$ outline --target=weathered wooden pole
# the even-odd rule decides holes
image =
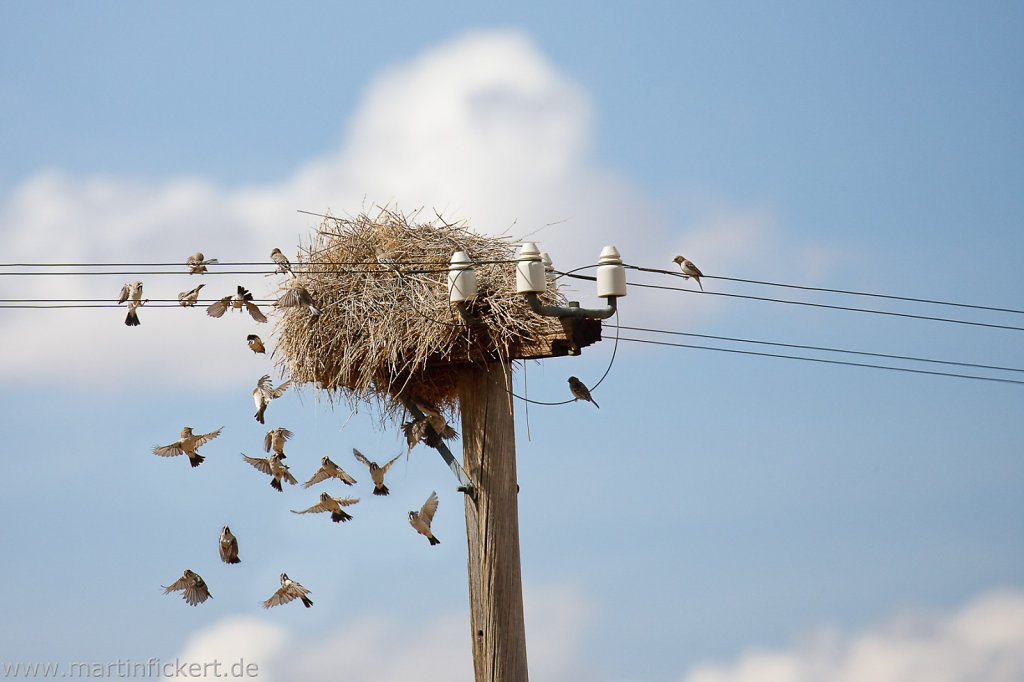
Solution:
[[[492,375],[477,365],[469,365],[459,372],[459,393],[465,470],[475,483],[473,494],[465,496],[468,549],[468,569],[475,682],[526,682],[528,677],[519,544],[514,418],[510,397],[504,386],[503,376],[508,376],[509,367],[504,363],[491,363]]]

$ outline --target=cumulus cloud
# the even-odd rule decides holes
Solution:
[[[705,664],[695,667],[683,678],[683,682],[854,682],[866,680],[874,682],[967,682],[977,680],[989,682],[1009,682],[1024,679],[1024,593],[1016,591],[998,591],[975,598],[953,614],[943,615],[904,611],[877,625],[846,637],[831,629],[822,630],[805,637],[790,651],[750,650],[732,664]]]
[[[189,675],[190,679],[215,679],[227,677],[247,679],[257,677],[265,682],[277,679],[270,670],[261,667],[261,662],[274,658],[281,652],[288,639],[287,632],[278,626],[263,620],[249,617],[231,617],[197,632],[188,639],[182,651],[174,660],[175,665],[199,665],[195,669],[200,675]]]
[[[27,179],[0,203],[0,226],[9,262],[178,262],[197,249],[226,261],[265,260],[274,246],[290,254],[316,220],[296,211],[355,213],[372,203],[388,203],[403,210],[441,211],[446,218],[465,219],[479,232],[530,234],[566,269],[594,262],[603,244],[616,243],[628,262],[668,265],[673,252],[683,249],[678,226],[661,215],[655,203],[626,179],[590,158],[592,105],[582,88],[556,69],[526,36],[514,30],[470,33],[381,73],[371,84],[349,122],[341,146],[300,166],[279,183],[226,190],[207,178],[182,178],[144,182],[128,178],[76,177],[55,169]],[[247,332],[262,331],[250,323],[208,320],[200,311],[148,309],[142,311],[142,328],[125,329],[122,311],[102,309],[64,313],[7,310],[0,339],[22,362],[4,364],[5,378],[47,377],[94,382],[99,376],[123,381],[139,375],[132,369],[150,358],[190,358],[191,375],[173,361],[147,367],[146,379],[172,383],[223,382],[253,373],[234,353]],[[685,251],[707,271],[718,271],[764,250],[772,230],[771,217],[763,212],[722,207],[696,218]],[[0,282],[0,297],[113,299],[124,282],[135,276],[7,278]],[[274,295],[275,280],[210,275],[204,293],[220,297],[242,283],[264,298]],[[172,299],[198,282],[197,277],[141,275],[148,298]],[[67,339],[41,332],[62,324],[89,344],[89,362],[68,351]]]
[[[223,661],[227,666],[242,660],[258,665],[259,678],[285,682],[336,677],[341,673],[346,680],[382,682],[454,682],[474,679],[468,612],[445,613],[420,622],[408,622],[371,614],[355,618],[322,637],[312,641],[299,642],[280,627],[266,621],[241,617],[227,619],[196,633],[189,640],[177,660],[188,662]],[[574,585],[561,585],[528,590],[524,597],[530,677],[538,682],[574,679],[585,670],[579,645],[592,609],[584,594]]]

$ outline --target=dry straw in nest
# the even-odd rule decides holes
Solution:
[[[536,316],[515,289],[515,259],[518,245],[508,239],[475,234],[462,222],[451,224],[440,218],[422,223],[389,208],[379,208],[373,216],[363,213],[354,218],[325,218],[308,245],[300,248],[295,280],[283,284],[305,286],[322,315],[313,316],[304,308],[283,308],[276,327],[278,363],[295,383],[311,383],[334,399],[340,396],[353,407],[362,401],[376,402],[384,416],[396,416],[402,409],[401,399],[414,397],[442,408],[455,407],[458,369],[468,363],[529,356],[529,350],[563,329],[555,319]],[[479,294],[470,308],[480,321],[468,327],[448,298],[447,267],[455,251],[465,251],[474,262]],[[548,304],[565,303],[553,283],[541,299]]]

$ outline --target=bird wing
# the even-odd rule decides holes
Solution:
[[[300,511],[295,510],[291,510],[292,512],[297,514],[318,513],[332,511],[332,507],[326,503],[321,501],[307,509]]]
[[[307,482],[303,484],[303,488],[308,488],[315,484],[326,480],[332,476],[324,467],[321,467]]]
[[[289,439],[295,434],[289,430],[285,428],[278,428],[278,434],[285,440]]]
[[[194,449],[217,437],[221,432],[224,427],[220,427],[215,431],[200,435],[194,437]]]
[[[366,466],[372,470],[372,463],[360,452],[357,449],[353,448],[353,453],[356,459],[363,463]]]
[[[400,458],[403,453],[399,453],[399,455],[397,455],[391,460],[381,467],[381,472],[386,473],[392,464]]]
[[[265,452],[270,452],[272,445],[274,431],[268,431],[265,436],[264,443],[264,448]]]
[[[288,603],[300,596],[291,592],[286,586],[282,586],[267,600],[263,604],[264,609]]]
[[[334,498],[335,502],[339,505],[343,507],[350,506],[359,502],[359,498],[344,497],[342,498]]]
[[[130,285],[126,283],[122,287],[118,301],[119,304],[125,302],[128,298],[130,294],[131,289]]]
[[[154,447],[153,449],[153,453],[163,457],[170,457],[180,455],[185,452],[180,441],[170,445]]]
[[[219,318],[223,315],[228,308],[232,297],[228,296],[220,299],[207,307],[207,314],[212,317]]]
[[[438,505],[438,497],[437,497],[436,491],[431,493],[419,512],[419,517],[424,520],[429,527]]]
[[[287,389],[291,384],[291,380],[287,380],[275,388],[270,393],[270,398],[280,398]]]
[[[165,594],[169,594],[170,592],[186,589],[190,585],[191,581],[187,577],[183,576],[169,586],[165,587]]]
[[[259,309],[257,305],[247,300],[245,303],[247,309],[252,318],[259,323],[265,323],[269,320],[265,316]],[[248,294],[249,298],[251,298],[251,294]]]
[[[270,380],[270,376],[265,374],[258,380],[256,390],[257,391],[265,396],[268,400],[271,398],[273,391],[272,385]]]
[[[298,294],[296,289],[289,289],[277,300],[276,304],[280,307],[294,307],[300,305],[301,301],[301,298]]]
[[[211,596],[204,580],[196,574],[193,579],[185,590],[184,597],[185,601],[191,605],[196,605],[203,602]]]
[[[254,458],[246,456],[243,452],[243,457],[248,463],[261,472],[271,476],[272,474],[269,460],[264,458]]]
[[[298,483],[297,479],[288,471],[285,465],[285,470],[281,478],[290,484],[294,485]]]

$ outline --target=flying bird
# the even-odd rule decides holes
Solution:
[[[266,452],[270,453],[272,448],[275,453],[280,454],[283,459],[285,456],[283,449],[285,441],[294,435],[291,431],[282,427],[277,428],[267,432],[264,442],[264,448]]]
[[[297,598],[301,599],[303,605],[307,608],[311,607],[314,602],[306,596],[311,592],[297,582],[290,579],[286,573],[282,573],[280,577],[281,587],[267,600],[263,604],[264,609],[288,603]]]
[[[600,407],[592,397],[588,388],[575,376],[570,376],[568,381],[571,392],[576,400],[583,400],[591,402],[597,407]]]
[[[246,338],[249,347],[253,352],[257,354],[261,353],[265,354],[265,347],[259,336],[255,334],[249,334]]]
[[[692,277],[697,282],[703,292],[702,285],[699,278],[705,275],[695,266],[693,262],[680,255],[678,255],[673,258],[673,262],[678,264],[685,278],[689,278]]]
[[[275,262],[277,266],[274,272],[279,272],[294,277],[291,265],[288,259],[278,248],[274,248],[270,255],[271,260]]]
[[[180,578],[170,586],[164,588],[164,593],[169,594],[175,591],[183,591],[183,599],[189,604],[194,606],[204,602],[208,599],[212,597],[204,580],[196,573],[190,570],[186,569],[182,577]]]
[[[255,458],[249,457],[242,453],[243,459],[258,470],[263,473],[271,476],[271,486],[279,492],[283,492],[283,488],[281,482],[283,480],[293,485],[297,484],[297,480],[290,472],[288,466],[281,461],[282,457],[279,453],[274,453],[268,458]]]
[[[252,394],[257,410],[254,417],[259,423],[264,424],[264,413],[271,400],[278,398],[283,394],[290,384],[290,380],[286,381],[275,388],[272,385],[269,375],[263,375],[258,382],[257,387],[253,390]]]
[[[197,303],[200,291],[206,284],[199,284],[198,286],[187,292],[180,292],[178,295],[178,300],[180,305],[186,307],[192,307]]]
[[[373,495],[384,496],[389,495],[390,491],[384,483],[384,476],[390,467],[401,455],[398,455],[382,467],[375,462],[370,461],[361,453],[357,449],[353,448],[354,457],[369,468],[370,474],[374,484]]]
[[[320,496],[320,501],[313,506],[303,511],[291,510],[293,513],[300,514],[330,512],[332,522],[346,522],[354,517],[342,510],[342,507],[351,505],[359,502],[359,498],[341,497],[333,497],[326,492],[322,492]]]
[[[433,534],[430,527],[432,519],[436,511],[438,504],[438,498],[436,492],[432,492],[419,511],[408,511],[409,524],[419,533],[427,537],[431,546],[441,543]]]
[[[303,484],[303,488],[308,488],[315,484],[331,478],[336,478],[350,486],[356,483],[356,480],[335,463],[327,456],[323,456],[321,460],[321,466],[307,482]]]
[[[143,283],[139,280],[131,284],[126,283],[122,287],[118,301],[119,304],[129,300],[128,311],[125,321],[125,326],[139,326],[140,322],[137,313],[137,309],[147,302],[142,300]]]
[[[222,529],[219,538],[219,550],[222,561],[229,564],[236,564],[241,562],[238,556],[238,544],[237,539],[231,532],[226,524]]]
[[[200,435],[194,435],[190,426],[182,428],[180,439],[176,442],[169,445],[154,447],[153,453],[160,456],[167,457],[177,456],[184,453],[188,455],[192,467],[198,467],[206,458],[196,452],[199,447],[221,434],[222,427],[212,432]]]
[[[252,302],[254,297],[249,291],[238,284],[236,294],[224,297],[216,301],[207,308],[207,314],[215,318],[220,318],[226,311],[230,307],[240,311],[244,306],[254,320],[261,323],[267,322],[267,319],[255,303]]]
[[[305,307],[309,312],[311,317],[319,316],[322,312],[314,303],[310,294],[305,288],[297,285],[292,285],[276,302],[277,306],[286,308],[293,307]]]
[[[206,265],[219,263],[217,259],[204,259],[203,253],[198,252],[187,258],[185,264],[188,266],[190,274],[201,274],[207,272]]]

